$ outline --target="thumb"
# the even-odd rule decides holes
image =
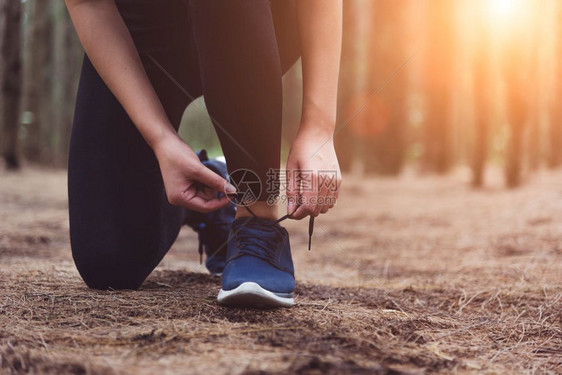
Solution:
[[[199,182],[218,192],[230,194],[236,193],[236,188],[219,175],[206,167],[202,166],[195,174],[194,179]]]

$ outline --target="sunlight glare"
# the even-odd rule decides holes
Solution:
[[[490,17],[492,22],[498,24],[504,24],[504,26],[513,22],[514,22],[522,8],[522,0],[487,0],[489,11]]]

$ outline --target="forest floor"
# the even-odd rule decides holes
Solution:
[[[97,291],[86,289],[73,265],[69,247],[65,172],[29,169],[19,174],[0,173],[0,373],[110,373],[151,374],[176,373],[240,374],[271,373],[452,373],[562,373],[562,172],[539,172],[519,190],[504,190],[498,174],[491,173],[488,188],[471,190],[461,172],[447,177],[422,177],[410,172],[398,179],[345,179],[339,203],[330,214],[318,218],[311,252],[306,251],[307,227],[306,222],[288,222],[297,271],[297,304],[293,309],[269,310],[248,310],[219,307],[215,302],[220,280],[208,275],[198,262],[196,236],[186,227],[171,251],[139,291]]]

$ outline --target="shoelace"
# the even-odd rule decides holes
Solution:
[[[198,233],[198,237],[199,241],[198,251],[200,259],[200,264],[202,264],[203,260],[203,253],[205,249],[209,247],[209,242],[206,235],[205,236],[204,232],[206,228],[206,223],[202,222],[196,225],[193,229]]]
[[[254,218],[260,218],[242,201],[243,193],[236,193],[232,195],[238,204],[242,205]],[[308,244],[308,250],[311,251],[311,241],[313,233],[314,227],[314,223],[315,217],[311,215],[309,218],[308,237],[309,235]],[[291,217],[294,212],[293,213],[284,215],[278,219],[274,221],[272,221],[270,225],[274,225],[279,223]]]
[[[199,243],[198,250],[199,255],[200,259],[200,264],[204,263],[203,262],[203,253],[210,249],[210,241],[209,236],[213,234],[208,233],[209,229],[206,223],[202,222],[197,225],[197,226],[193,228],[198,234]],[[221,224],[228,224],[225,222],[217,222],[213,224],[223,225]]]
[[[238,256],[249,255],[266,260],[271,263],[276,263],[277,259],[280,255],[277,251],[280,239],[286,237],[286,232],[280,225],[271,225],[270,220],[256,219],[252,217],[246,217],[239,222],[233,228],[233,239],[236,243],[237,248],[239,249]],[[246,226],[246,224],[250,224],[252,230],[243,230]],[[256,235],[255,230],[259,231],[259,235]]]
[[[203,262],[203,254],[208,247],[210,246],[208,237],[209,233],[207,233],[208,227],[205,222],[200,222],[194,229],[199,235],[199,242],[198,251],[200,258],[200,264],[204,263]],[[237,193],[232,195],[238,204],[242,205],[255,218],[259,218],[249,207],[249,206],[243,203],[242,200],[243,193]],[[308,237],[309,235],[308,244],[308,250],[311,251],[311,241],[313,233],[314,227],[314,216],[310,216],[309,218]],[[274,225],[279,223],[291,217],[293,213],[287,214],[276,220],[269,225]],[[228,224],[225,222],[216,222],[213,224]]]

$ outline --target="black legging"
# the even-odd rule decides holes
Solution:
[[[295,0],[116,0],[117,5],[133,37],[148,75],[173,125],[178,128],[184,110],[193,99],[203,95],[217,132],[230,171],[245,167],[256,171],[264,182],[268,168],[279,168],[280,160],[282,97],[281,76],[299,57]],[[156,158],[124,110],[97,73],[89,60],[85,56],[78,93],[70,149],[68,185],[72,253],[79,272],[89,287],[100,289],[137,289],[173,244],[184,221],[185,210],[168,204]]]

